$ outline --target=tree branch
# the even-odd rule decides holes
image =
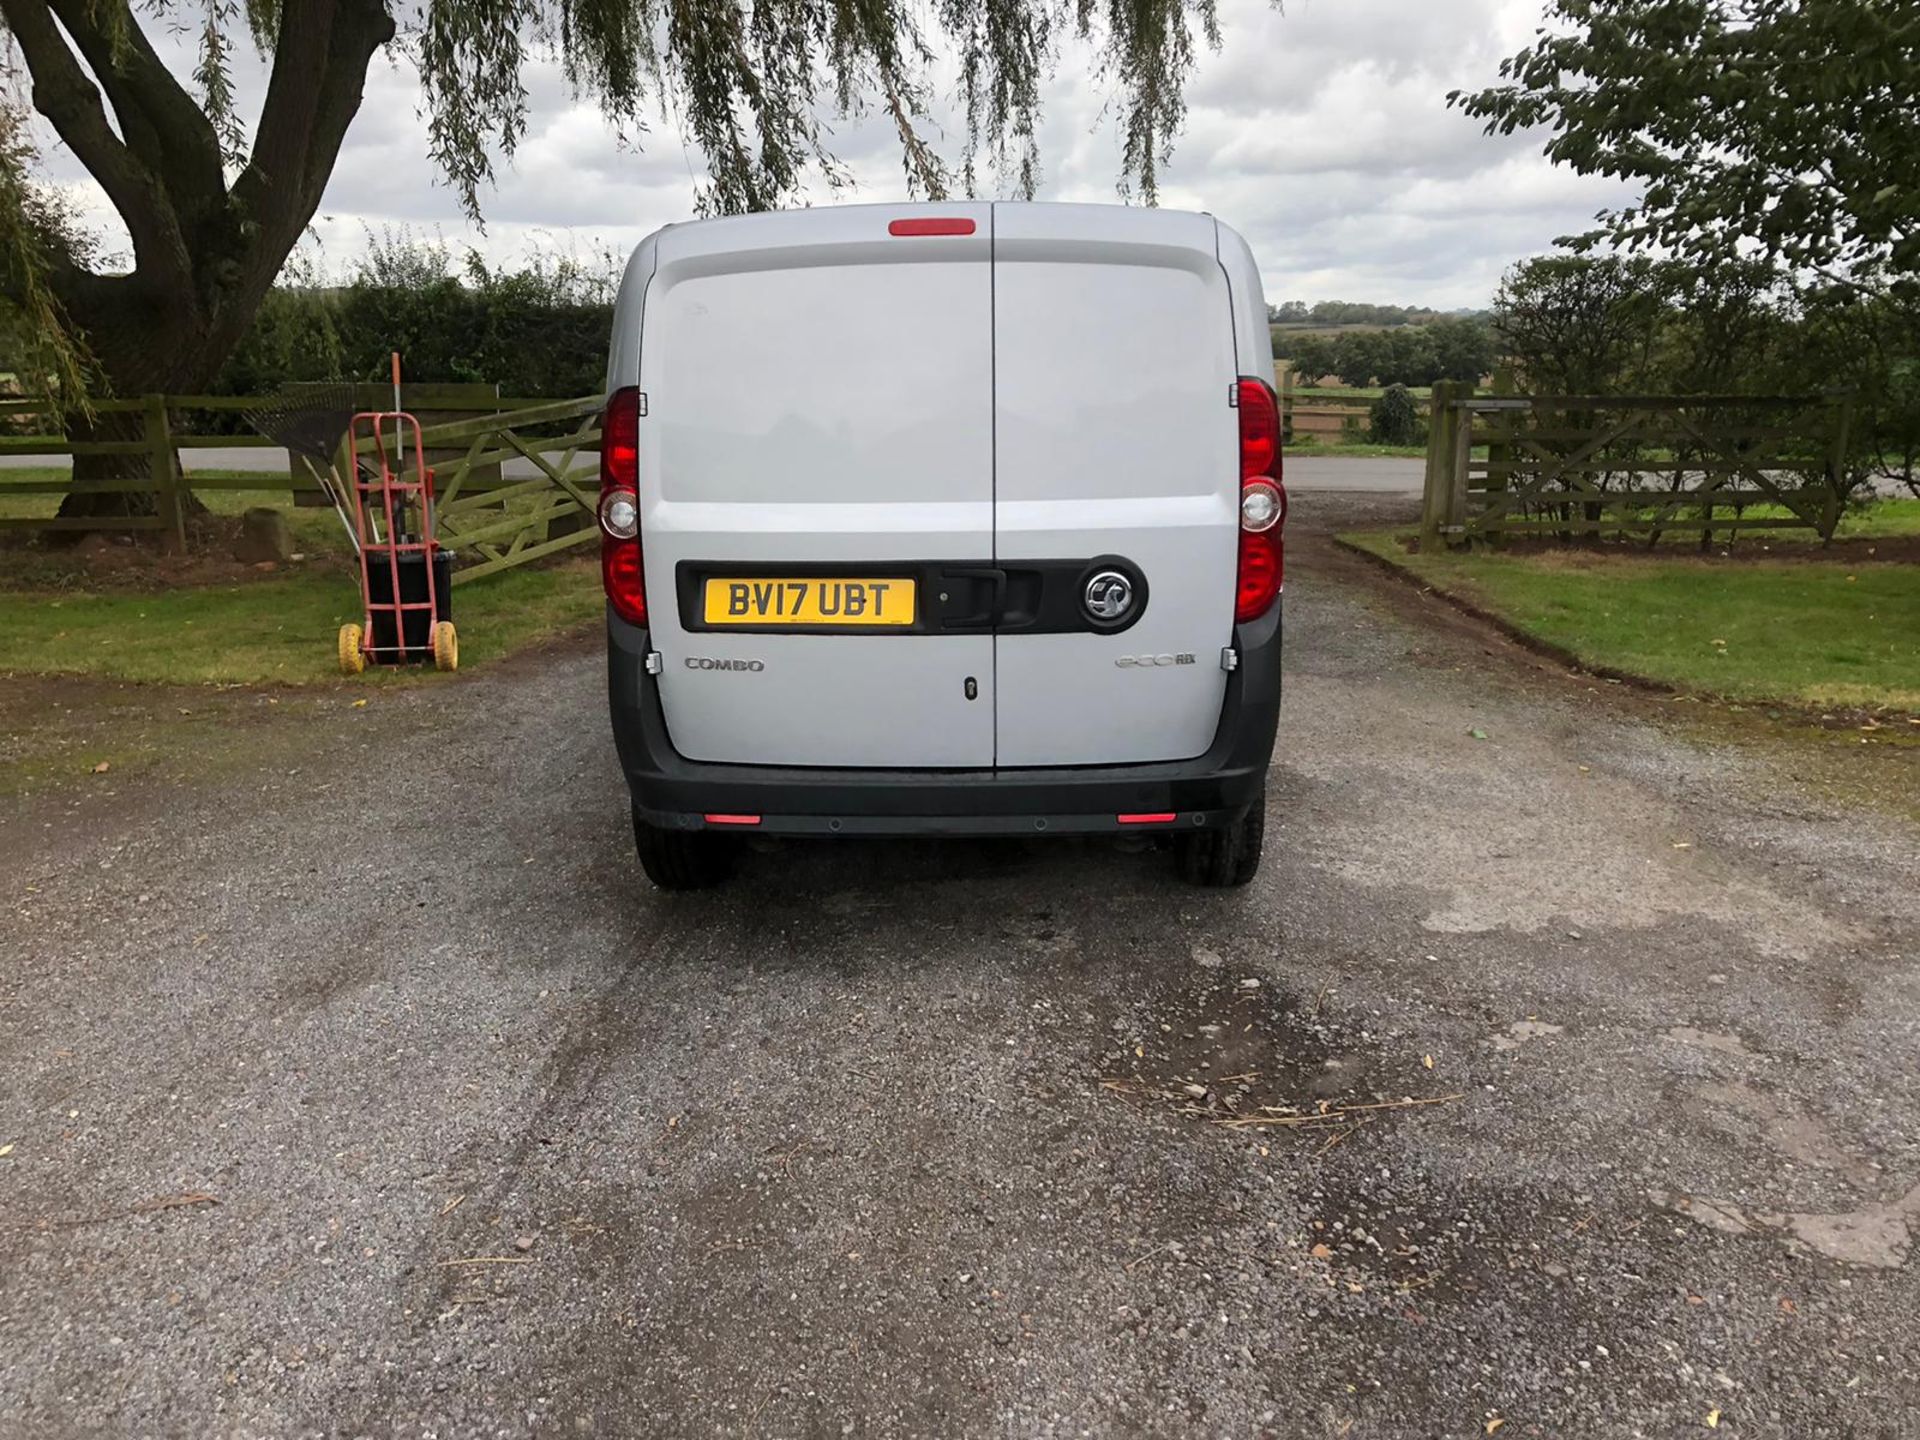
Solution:
[[[241,289],[264,292],[318,206],[348,128],[361,103],[368,66],[374,54],[394,36],[396,25],[381,0],[287,0],[280,22],[273,71],[249,163],[232,185],[232,205],[256,228]]]
[[[128,147],[164,182],[182,210],[201,213],[222,203],[225,192],[218,138],[205,112],[161,61],[123,0],[45,0],[74,42],[110,102]]]
[[[248,165],[234,183],[232,194],[255,220],[282,230],[290,220],[295,237],[317,206],[347,126],[360,105],[370,57],[395,34],[395,23],[380,0],[287,0],[280,18],[272,71]]]
[[[190,292],[191,263],[172,201],[156,177],[111,129],[98,88],[82,69],[44,0],[0,0],[0,13],[19,46],[33,81],[33,104],[102,187],[126,225],[133,244],[136,266],[163,283],[177,285],[184,299]]]

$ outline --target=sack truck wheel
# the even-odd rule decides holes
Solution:
[[[340,670],[344,675],[356,675],[362,673],[366,666],[366,657],[362,647],[362,627],[357,624],[349,623],[342,626],[338,634],[337,647],[337,657]]]
[[[1176,836],[1176,849],[1181,873],[1190,883],[1209,888],[1233,888],[1243,886],[1252,880],[1260,865],[1265,827],[1265,797],[1263,788],[1242,817],[1223,829],[1187,833]]]
[[[458,639],[454,624],[450,621],[439,621],[434,624],[431,631],[432,654],[436,669],[449,672],[457,670],[458,662]]]
[[[738,853],[738,837],[703,831],[671,830],[647,824],[637,806],[633,810],[633,825],[637,851],[643,870],[652,883],[663,890],[690,890],[710,888],[725,882],[733,873]]]

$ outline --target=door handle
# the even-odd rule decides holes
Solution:
[[[956,567],[941,572],[949,579],[987,582],[990,590],[990,599],[986,610],[944,621],[943,629],[968,629],[998,625],[1005,608],[1007,588],[1007,575],[1004,570],[994,567]]]

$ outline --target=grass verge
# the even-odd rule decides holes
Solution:
[[[325,571],[152,593],[0,591],[0,672],[72,674],[175,684],[313,684],[337,679],[336,638],[339,625],[361,617],[357,580],[346,570]],[[453,618],[459,628],[462,669],[484,664],[595,617],[603,609],[596,565],[584,562],[510,571],[455,591]],[[368,680],[389,683],[434,672],[411,669],[368,671]]]
[[[1400,458],[1423,459],[1427,453],[1425,445],[1392,445],[1358,441],[1350,442],[1324,443],[1312,436],[1302,435],[1288,442],[1283,446],[1285,455],[1300,458]]]
[[[1424,553],[1407,549],[1408,531],[1369,531],[1340,536],[1342,541],[1381,559],[1592,669],[1740,701],[1920,712],[1920,566],[1863,559],[1727,559],[1682,555],[1559,550]],[[1905,523],[1898,514],[1881,523]]]

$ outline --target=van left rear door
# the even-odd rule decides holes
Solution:
[[[639,380],[649,408],[640,423],[641,538],[664,716],[674,749],[693,760],[789,766],[990,768],[994,731],[990,564],[993,551],[991,205],[845,207],[702,222],[665,230],[645,304]],[[897,610],[904,584],[913,587],[911,611]]]

